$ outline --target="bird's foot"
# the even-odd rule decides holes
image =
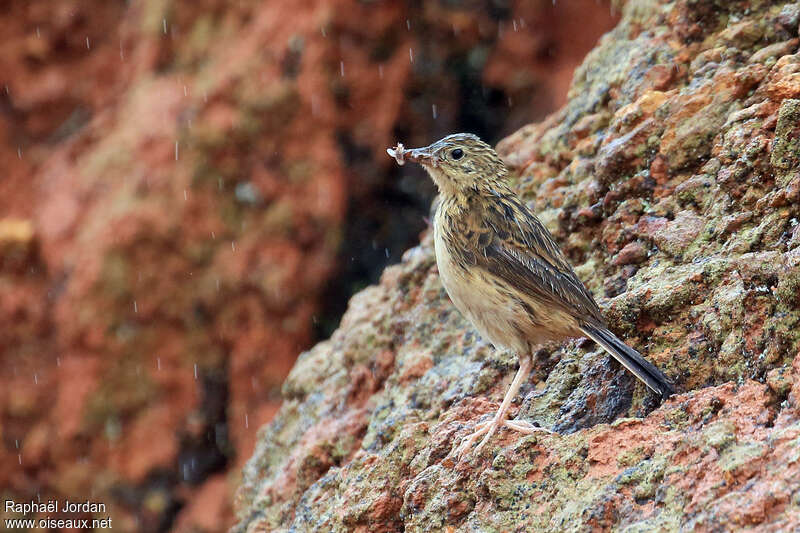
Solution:
[[[474,450],[476,454],[484,447],[499,427],[503,425],[515,431],[525,434],[533,434],[539,432],[550,434],[555,434],[552,430],[534,425],[527,421],[523,420],[505,420],[494,418],[492,420],[480,423],[475,426],[475,431],[464,440],[456,451],[456,455],[460,458],[465,456],[479,438],[485,434],[483,439]]]
[[[494,420],[484,422],[480,423],[475,426],[475,431],[470,435],[466,437],[456,451],[456,455],[460,458],[464,457],[469,451],[473,445],[479,438],[490,430],[490,427]]]
[[[547,428],[541,427],[524,420],[505,420],[505,426],[509,428],[524,434],[532,434],[540,432],[550,434],[555,434],[555,432]]]

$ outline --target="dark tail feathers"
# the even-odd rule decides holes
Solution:
[[[665,399],[676,392],[667,378],[662,372],[635,350],[628,346],[605,327],[585,324],[580,328],[587,336],[599,344],[626,368],[651,389]]]

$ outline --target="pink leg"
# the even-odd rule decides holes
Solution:
[[[473,444],[480,436],[485,434],[485,436],[475,450],[476,454],[488,441],[500,426],[505,425],[510,428],[528,434],[538,431],[551,432],[543,428],[539,428],[523,422],[506,420],[507,413],[513,399],[516,395],[523,382],[528,376],[532,367],[532,362],[529,358],[525,358],[520,361],[520,366],[496,414],[490,422],[479,424],[475,432],[467,438],[461,445],[457,451],[457,455],[462,456],[471,448]]]

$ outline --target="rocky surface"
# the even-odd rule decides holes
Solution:
[[[313,2],[135,2],[14,0],[1,5],[0,88],[0,384],[0,492],[5,500],[91,499],[109,505],[117,531],[220,531],[232,524],[231,500],[241,466],[253,449],[256,429],[278,411],[280,386],[299,352],[334,325],[354,285],[415,242],[427,209],[425,180],[402,179],[382,152],[398,131],[421,142],[423,132],[468,128],[488,134],[560,106],[573,68],[614,19],[607,2],[587,0],[556,7],[537,4],[325,1]],[[591,29],[577,22],[576,13],[592,15]],[[396,206],[395,217],[386,217],[386,205]]]
[[[518,437],[503,430],[480,455],[459,461],[452,452],[478,421],[491,415],[514,373],[515,357],[486,345],[451,305],[437,277],[429,233],[374,285],[354,297],[338,331],[301,356],[283,386],[283,405],[274,421],[262,429],[238,496],[238,531],[442,531],[731,530],[789,531],[800,528],[800,269],[800,175],[797,114],[800,107],[799,2],[644,0],[625,3],[622,21],[587,58],[576,73],[566,106],[543,122],[525,126],[497,146],[515,172],[514,183],[554,235],[604,309],[611,327],[672,377],[681,392],[659,406],[646,390],[591,342],[577,340],[542,350],[533,378],[521,390],[513,415],[557,429],[558,434]]]

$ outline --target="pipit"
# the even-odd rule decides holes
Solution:
[[[406,149],[400,144],[386,151],[401,165],[407,160],[421,164],[436,184],[441,197],[433,222],[435,254],[441,280],[454,305],[491,344],[514,351],[519,358],[519,368],[497,412],[491,421],[479,425],[457,450],[457,455],[464,455],[481,435],[486,435],[475,450],[477,454],[501,425],[525,434],[548,430],[521,420],[507,420],[507,412],[522,383],[531,371],[536,347],[546,342],[584,336],[590,337],[663,399],[675,392],[666,376],[639,353],[628,346],[608,329],[598,305],[569,264],[550,233],[505,181],[509,170],[494,150],[475,135],[458,133],[446,137],[424,148]]]

